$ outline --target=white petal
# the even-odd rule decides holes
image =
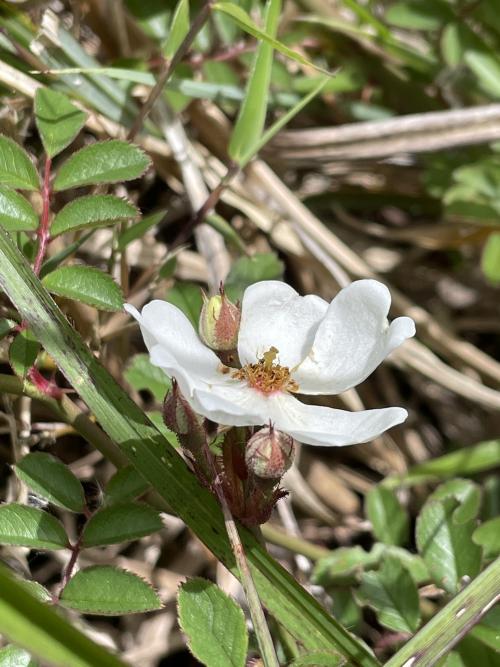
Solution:
[[[277,363],[292,368],[301,362],[310,350],[319,323],[327,311],[328,305],[322,298],[312,295],[302,297],[291,287],[285,283],[277,281],[262,281],[248,287],[245,291],[242,303],[242,313],[238,343],[239,358],[242,364],[254,363],[273,346],[279,350]]]
[[[397,407],[351,412],[319,406],[306,405],[288,394],[278,394],[268,406],[273,409],[271,417],[276,428],[287,433],[302,443],[319,446],[342,446],[366,442],[374,439],[393,426],[402,423],[407,417],[407,410]]]
[[[178,379],[178,374],[182,373],[187,379],[191,374],[196,378],[202,378],[207,382],[216,381],[221,375],[218,370],[221,365],[220,361],[213,351],[208,348],[201,342],[190,321],[179,309],[172,304],[158,300],[154,300],[145,306],[140,314],[133,306],[126,304],[125,309],[139,321],[145,343],[151,354],[151,361],[165,369],[169,367],[176,368],[175,372],[166,371]],[[159,350],[164,352],[159,362]],[[155,356],[151,353],[155,350]]]
[[[331,303],[325,316],[318,328],[310,353],[293,375],[299,386],[299,392],[306,394],[328,394],[339,393],[362,382],[388,355],[406,339],[416,334],[413,319],[406,317],[397,318],[389,325],[387,319],[391,299],[389,291],[383,284],[373,280],[359,280],[341,290]]]

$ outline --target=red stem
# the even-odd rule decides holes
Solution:
[[[51,188],[50,180],[51,172],[51,158],[47,156],[45,161],[44,178],[42,189],[42,200],[43,204],[42,213],[38,230],[38,246],[37,253],[34,264],[34,271],[36,275],[39,275],[45,256],[50,236],[50,210]]]

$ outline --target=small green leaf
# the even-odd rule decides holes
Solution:
[[[60,168],[54,182],[54,190],[59,191],[82,186],[131,180],[140,177],[151,163],[149,158],[141,149],[134,145],[120,140],[109,140],[111,141],[100,142],[87,146],[72,155]]]
[[[105,507],[96,512],[89,520],[84,529],[82,541],[82,547],[100,546],[138,539],[162,529],[163,525],[158,512],[146,505],[135,503],[122,503]]]
[[[171,59],[181,44],[188,32],[190,27],[189,14],[189,4],[188,0],[179,0],[172,18],[170,30],[166,41],[163,48],[165,58]]]
[[[0,135],[0,183],[14,188],[26,190],[35,190],[39,189],[39,178],[35,166],[26,152],[13,140],[3,135]]]
[[[473,578],[478,574],[481,564],[481,548],[472,542],[472,536],[475,526],[475,519],[471,520],[465,523],[457,523],[453,517],[459,502],[453,497],[448,496],[441,500],[432,500],[425,503],[417,519],[416,534],[417,547],[424,560],[435,583],[454,595],[460,588],[462,577],[467,576]]]
[[[191,321],[196,330],[198,328],[198,323],[202,305],[202,296],[200,287],[193,283],[182,283],[180,282],[166,292],[166,300],[178,307]]]
[[[63,527],[58,520],[46,512],[36,508],[13,503],[0,506],[0,543],[10,545],[32,547],[30,548],[55,550],[68,547],[68,539]]]
[[[357,633],[361,630],[362,616],[361,610],[354,596],[352,588],[348,586],[337,587],[328,587],[328,592],[332,600],[332,612],[335,618],[346,628]]]
[[[395,545],[401,545],[407,542],[409,538],[409,518],[407,512],[400,504],[395,494],[390,490],[378,485],[371,488],[366,497],[365,512],[372,525],[374,534],[378,539],[386,544]]]
[[[14,372],[22,379],[26,378],[28,372],[34,365],[38,354],[41,347],[39,342],[35,339],[33,333],[28,329],[24,329],[17,334],[9,348],[9,362]]]
[[[23,458],[15,467],[16,475],[38,494],[50,502],[58,506],[74,512],[83,512],[85,505],[85,499],[82,486],[73,473],[58,459],[49,454],[41,452],[32,452]]]
[[[345,585],[356,583],[359,579],[364,569],[375,567],[379,561],[379,554],[365,551],[362,547],[358,546],[352,547],[340,547],[318,561],[314,569],[312,579],[314,583],[322,586],[339,585]]]
[[[118,470],[109,481],[105,490],[105,501],[107,505],[129,501],[133,500],[144,493],[148,489],[148,485],[140,474],[131,466],[125,466]]]
[[[21,195],[7,186],[0,185],[0,224],[6,229],[11,232],[24,231],[32,231],[37,229],[39,222],[38,217],[36,213],[29,202]]]
[[[492,233],[488,238],[483,250],[481,262],[481,266],[484,274],[493,284],[500,284],[500,233]]]
[[[489,520],[481,524],[473,533],[472,538],[475,544],[480,545],[483,549],[485,558],[494,558],[500,555],[500,516]]]
[[[157,401],[162,402],[171,387],[171,381],[162,369],[155,366],[150,362],[149,355],[140,353],[134,356],[124,372],[124,376],[127,382],[137,391],[146,390],[152,393]]]
[[[112,277],[96,268],[78,265],[60,267],[44,277],[42,282],[49,291],[56,295],[76,300],[106,311],[114,311],[121,310],[123,306],[123,296],[121,290]]]
[[[47,88],[38,88],[35,95],[34,107],[36,124],[46,153],[51,158],[58,154],[72,142],[85,123],[87,115],[76,107],[65,95]]]
[[[228,150],[229,155],[235,162],[239,162],[243,156],[250,152],[261,136],[264,126],[267,109],[273,57],[273,47],[265,41],[261,41],[256,50],[244,100],[239,113],[231,138]],[[273,39],[276,35],[280,16],[281,0],[267,0],[265,12],[265,31]]]
[[[240,607],[228,596],[214,584],[206,580],[196,578],[186,582],[180,587],[178,595],[178,605],[179,623],[188,640],[188,644],[194,656],[207,667],[245,667],[248,645],[248,635],[244,615]]]
[[[123,250],[128,244],[137,239],[142,238],[149,229],[161,222],[164,217],[165,217],[166,211],[162,210],[146,216],[139,222],[129,227],[120,234],[118,238],[118,249]]]
[[[478,516],[481,504],[481,491],[479,486],[470,480],[457,478],[442,483],[426,500],[440,500],[449,497],[455,497],[459,504],[453,515],[453,520],[458,523],[464,523],[476,518]]]
[[[247,252],[245,245],[240,236],[232,226],[221,216],[215,213],[207,215],[206,222],[222,235],[227,242],[231,243],[239,250],[243,253]]]
[[[391,630],[412,633],[418,628],[420,621],[420,615],[418,591],[415,582],[399,560],[389,557],[384,560],[381,569],[364,573],[358,595],[363,602],[374,609],[380,623]]]
[[[428,31],[440,29],[442,25],[453,19],[453,12],[443,3],[438,0],[407,0],[403,2],[398,2],[391,6],[385,15],[387,22],[395,26],[415,30],[421,30]]]
[[[75,231],[85,228],[92,228],[109,226],[126,220],[137,219],[139,213],[136,207],[124,200],[111,195],[87,195],[79,198],[67,204],[55,217],[51,227],[51,237],[70,231]]]
[[[7,336],[17,324],[15,321],[8,318],[0,318],[0,341]]]
[[[161,601],[154,589],[145,581],[133,573],[107,565],[97,565],[81,570],[73,576],[63,590],[61,597],[61,603],[67,607],[84,613],[102,615],[117,615],[139,613],[155,610],[161,608]]]
[[[52,602],[52,596],[47,589],[36,581],[22,579],[18,578],[18,583],[31,595],[41,602]]]
[[[477,51],[467,51],[464,56],[465,62],[477,77],[482,89],[493,99],[500,99],[500,59],[493,53]]]
[[[264,280],[278,280],[282,278],[284,270],[284,265],[274,253],[263,253],[248,257],[244,257],[240,258],[234,262],[226,279],[224,287],[229,297],[234,301],[241,298],[246,287],[256,282]]]
[[[8,645],[1,649],[0,650],[0,667],[37,667],[37,663],[33,660],[28,652],[22,649],[12,645]]]

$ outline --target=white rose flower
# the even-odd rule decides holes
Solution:
[[[407,317],[396,318],[389,326],[387,318],[391,300],[388,288],[374,280],[359,280],[341,290],[330,304],[315,295],[301,296],[289,285],[276,281],[264,281],[252,285],[244,292],[238,343],[238,353],[242,368],[234,369],[224,366],[214,352],[202,343],[187,317],[175,305],[159,300],[151,301],[140,312],[128,303],[125,308],[139,323],[152,363],[176,379],[182,392],[196,412],[219,424],[233,426],[273,425],[302,443],[320,446],[341,446],[370,441],[407,418],[407,410],[394,407],[353,412],[306,404],[300,401],[294,394],[337,394],[357,385],[369,376],[380,363],[406,339],[415,335],[414,321]]]

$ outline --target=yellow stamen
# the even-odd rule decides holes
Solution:
[[[271,347],[268,351],[264,353],[257,363],[246,365],[232,374],[233,379],[246,380],[249,386],[265,394],[271,394],[278,391],[284,391],[297,392],[299,389],[297,382],[291,378],[290,368],[274,363],[279,351],[275,347]]]

